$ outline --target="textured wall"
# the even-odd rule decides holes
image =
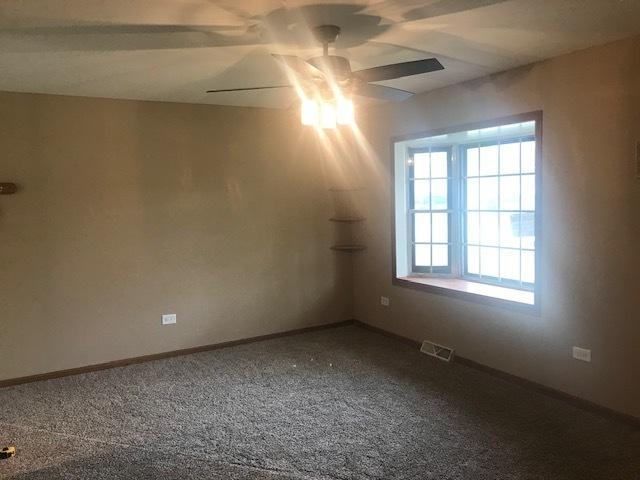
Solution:
[[[367,188],[362,199],[367,211],[367,241],[370,248],[355,261],[355,318],[417,340],[428,339],[456,348],[458,355],[640,417],[640,295],[638,277],[640,270],[640,181],[635,177],[634,144],[640,137],[640,37],[571,54],[520,69],[420,95],[406,103],[374,109],[362,116],[364,137],[370,141],[372,151],[364,156],[361,180]],[[542,315],[536,317],[391,285],[390,137],[536,110],[543,110],[543,235],[538,241],[542,254]],[[572,345],[592,348],[593,362],[589,364],[571,359]],[[380,295],[391,296],[391,307],[380,307]]]
[[[22,187],[17,195],[0,197],[0,378],[11,378],[344,320],[351,317],[351,266],[349,257],[330,251],[335,226],[328,222],[334,207],[327,189],[332,168],[318,147],[314,133],[301,130],[296,115],[281,111],[0,93],[0,181],[14,181]],[[177,313],[177,325],[160,326],[161,313]]]

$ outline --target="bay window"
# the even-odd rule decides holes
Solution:
[[[476,125],[402,138],[394,141],[394,284],[422,286],[427,290],[445,293],[460,292],[467,298],[484,300],[491,299],[531,306],[538,305],[539,250],[536,241],[540,230],[539,197],[541,154],[541,113],[535,112]]]

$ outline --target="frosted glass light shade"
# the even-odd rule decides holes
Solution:
[[[337,102],[337,123],[341,125],[352,125],[355,123],[354,112],[354,106],[353,101],[345,98],[340,98]]]
[[[336,127],[336,109],[333,103],[327,102],[322,102],[320,112],[320,126],[324,129],[330,129]]]

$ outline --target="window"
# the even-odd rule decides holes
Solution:
[[[394,141],[395,256],[394,282],[402,284],[408,282],[441,290],[463,291],[464,296],[490,298],[526,305],[537,305],[537,278],[539,270],[539,254],[536,247],[536,236],[540,227],[538,201],[541,129],[541,114],[533,113],[476,126]]]
[[[409,180],[410,221],[412,228],[413,270],[417,272],[442,273],[447,273],[451,271],[450,266],[451,246],[449,233],[451,206],[449,193],[451,180],[450,174],[451,170],[450,166],[451,156],[449,149],[428,148],[411,152],[408,168]]]

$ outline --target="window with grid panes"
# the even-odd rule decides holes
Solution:
[[[465,277],[522,289],[533,289],[535,278],[535,139],[531,136],[461,145],[463,209],[463,273]]]
[[[417,272],[440,273],[447,273],[451,271],[450,259],[451,255],[450,230],[450,220],[451,206],[449,193],[450,189],[450,149],[436,148],[428,148],[421,150],[413,150],[409,164],[410,220],[412,232],[413,268]]]
[[[526,121],[403,141],[394,143],[396,162],[394,167],[396,206],[396,278],[429,277],[452,278],[528,292],[535,291],[537,265],[535,237],[539,220],[536,212],[537,154],[536,121]]]

